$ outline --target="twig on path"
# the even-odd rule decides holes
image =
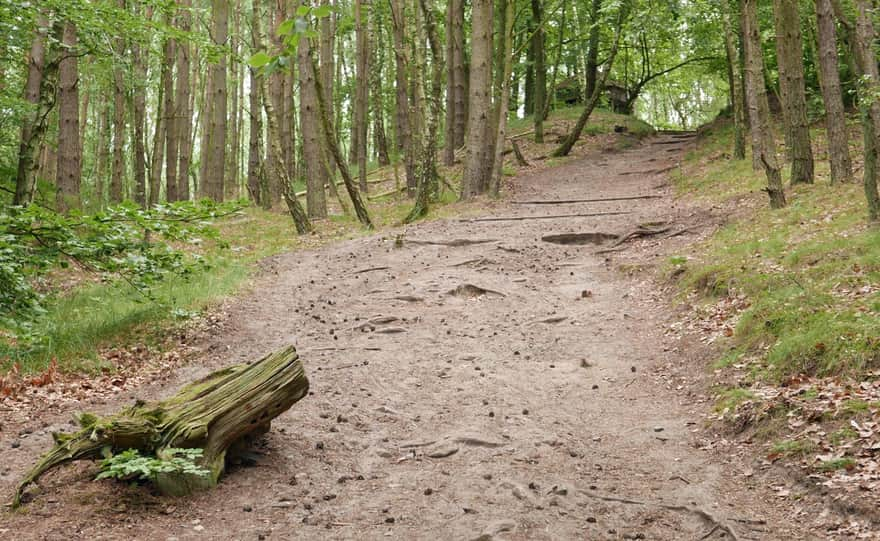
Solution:
[[[662,198],[664,196],[658,195],[641,195],[637,196],[627,196],[603,198],[585,199],[557,200],[542,200],[520,201],[513,201],[512,204],[523,205],[557,205],[581,203],[608,202],[626,201],[650,199]]]
[[[386,266],[381,266],[379,267],[373,267],[359,270],[354,272],[353,274],[356,275],[372,272],[386,270],[388,270],[392,267]]]
[[[590,213],[574,214],[556,215],[534,216],[504,217],[496,217],[472,219],[462,219],[458,222],[470,223],[485,222],[520,221],[537,220],[565,219],[572,218],[593,217],[612,216],[633,214],[631,212],[606,212],[602,213]]]
[[[461,247],[475,245],[486,244],[496,242],[500,242],[496,239],[477,239],[473,240],[469,239],[456,239],[448,241],[442,240],[437,241],[433,240],[408,240],[405,242],[420,245],[434,245],[450,247]]]

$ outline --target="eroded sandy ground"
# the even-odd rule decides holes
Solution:
[[[513,221],[443,221],[407,228],[400,248],[393,235],[372,237],[273,258],[250,295],[232,302],[226,327],[207,342],[201,360],[179,371],[167,385],[138,389],[136,397],[155,398],[170,395],[179,383],[223,365],[249,360],[293,342],[301,353],[312,384],[312,394],[275,422],[255,465],[233,469],[216,490],[187,499],[165,499],[108,482],[91,482],[95,465],[71,466],[47,475],[35,500],[22,513],[1,515],[0,531],[7,539],[609,539],[824,539],[793,515],[770,490],[747,480],[738,461],[697,447],[707,404],[698,402],[688,382],[675,375],[688,352],[674,337],[665,337],[668,303],[650,281],[625,280],[593,245],[558,245],[541,241],[544,235],[589,232],[621,233],[645,222],[669,221],[677,213],[670,198],[561,205],[499,205],[487,218],[605,213],[628,214]],[[666,195],[662,176],[651,172],[670,165],[688,141],[664,135],[623,153],[599,154],[515,180],[516,200],[573,199]],[[13,483],[50,443],[49,431],[67,427],[61,415],[34,424],[30,437],[0,440],[0,492],[10,493]],[[97,409],[110,412],[120,404],[109,403]]]

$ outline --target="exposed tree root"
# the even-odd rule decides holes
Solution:
[[[712,528],[709,532],[700,538],[700,540],[706,539],[717,531],[725,532],[734,541],[739,539],[732,528],[723,521],[715,517],[703,509],[682,505],[674,505],[655,502],[648,502],[613,496],[604,495],[589,491],[581,490],[578,492],[588,497],[605,501],[621,503],[629,505],[651,506],[684,513],[689,513],[697,516],[710,525]]]
[[[460,247],[498,242],[498,239],[477,239],[473,240],[469,239],[455,239],[450,241],[440,240],[407,240],[408,243],[420,245],[434,245],[452,247]]]
[[[522,201],[515,201],[511,204],[526,205],[559,205],[581,203],[608,202],[629,201],[635,200],[654,199],[661,198],[664,196],[656,195],[641,195],[639,196],[628,196],[604,198],[588,199],[558,200],[544,200]]]
[[[461,222],[475,223],[484,222],[520,221],[537,220],[564,219],[572,218],[591,217],[611,216],[632,214],[632,212],[604,212],[602,213],[590,213],[574,214],[554,215],[532,216],[504,217],[483,218],[473,219],[466,219],[458,220]]]

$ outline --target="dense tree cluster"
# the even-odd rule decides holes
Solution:
[[[738,127],[735,157],[744,157],[745,128],[750,125],[753,162],[768,173],[768,192],[775,207],[785,204],[771,114],[779,109],[792,183],[811,183],[815,174],[809,124],[825,110],[833,181],[848,181],[852,175],[844,114],[847,107],[862,106],[866,137],[866,188],[873,218],[879,214],[874,175],[880,123],[873,4],[859,0],[776,0],[765,5],[751,0],[581,0],[574,2],[546,0],[317,0],[313,4],[275,0],[42,0],[1,4],[0,165],[4,204],[26,205],[34,201],[63,213],[75,208],[91,212],[129,200],[143,206],[205,197],[217,201],[245,197],[268,208],[284,202],[301,234],[312,230],[311,220],[327,217],[328,195],[367,226],[372,225],[365,200],[369,164],[401,164],[414,207],[410,220],[422,216],[441,190],[437,160],[448,166],[462,161],[461,198],[498,192],[509,116],[533,116],[535,142],[559,144],[553,155],[568,155],[594,109],[604,103],[620,112],[637,114],[659,126],[695,127],[729,106]],[[583,113],[567,135],[548,142],[543,123],[552,109],[567,105],[583,106]]]

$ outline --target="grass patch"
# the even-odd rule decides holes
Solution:
[[[583,135],[593,136],[602,134],[613,133],[615,126],[622,126],[629,133],[640,137],[654,133],[653,127],[635,117],[618,114],[604,109],[595,109],[584,129]],[[563,107],[550,111],[545,125],[561,123],[573,123],[577,121],[583,110],[583,106],[573,106],[571,107]],[[530,115],[522,118],[511,117],[508,122],[508,131],[512,135],[528,131],[534,127],[534,118]]]
[[[796,458],[808,455],[815,451],[815,444],[807,440],[784,440],[775,443],[771,446],[770,451],[771,455],[776,455],[791,458]]]
[[[816,469],[821,472],[834,472],[842,469],[851,470],[856,467],[856,462],[851,458],[844,457],[820,462],[816,467]]]
[[[721,413],[727,411],[733,411],[742,403],[756,398],[755,394],[745,389],[737,388],[731,388],[718,393],[715,408],[716,412]]]
[[[703,137],[698,148],[689,154],[675,184],[680,195],[720,203],[752,195],[758,210],[744,219],[728,224],[699,246],[679,277],[682,289],[699,292],[709,301],[731,294],[744,295],[750,302],[734,330],[733,345],[739,353],[751,353],[759,362],[752,374],[775,382],[797,374],[824,375],[855,374],[880,367],[880,237],[880,230],[866,224],[866,205],[860,184],[828,185],[828,162],[817,161],[817,184],[788,189],[789,205],[784,209],[771,212],[759,190],[764,184],[763,174],[753,171],[750,160],[732,161],[726,153],[732,139],[732,128],[721,123]],[[821,133],[815,136],[821,145]]]

